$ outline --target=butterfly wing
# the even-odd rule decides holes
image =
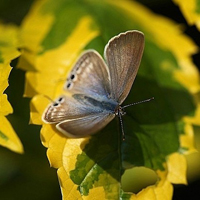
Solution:
[[[143,50],[144,42],[144,38],[142,33],[135,31],[129,31],[111,39],[105,49],[105,57],[109,66],[107,66],[100,55],[96,51],[92,50],[87,51],[82,54],[74,66],[67,79],[64,89],[70,92],[72,95],[71,97],[63,96],[60,97],[47,108],[42,117],[43,121],[47,123],[57,123],[56,128],[66,135],[76,137],[83,137],[95,133],[109,123],[114,117],[115,109],[119,103],[123,102],[130,90],[138,69]]]
[[[67,79],[64,89],[70,92],[73,96],[63,96],[59,97],[56,101],[49,105],[44,113],[42,118],[44,122],[54,124],[52,123],[57,123],[56,128],[66,135],[76,137],[84,136],[92,134],[96,132],[102,128],[112,120],[115,116],[114,111],[118,103],[110,99],[110,80],[108,70],[108,68],[102,58],[97,52],[92,50],[87,50],[89,51],[84,52],[77,61]]]
[[[44,113],[42,118],[45,123],[53,124],[56,123],[57,129],[67,136],[74,137],[83,137],[95,133],[101,129],[109,123],[114,117],[114,113],[98,106],[94,106],[94,100],[83,95],[75,95],[71,97],[65,96],[59,97],[55,102],[49,105]]]
[[[138,70],[142,56],[144,47],[144,34],[138,31],[127,31],[127,32],[119,34],[118,36],[112,38],[105,47],[104,54],[106,60],[109,68],[110,77],[111,81],[111,87],[112,95],[111,93],[112,98],[120,104],[124,101],[130,91]]]
[[[44,112],[42,118],[45,123],[53,124],[55,123],[59,123],[66,120],[67,119],[79,118],[83,116],[88,114],[93,113],[90,107],[90,106],[82,104],[78,101],[72,97],[68,96],[60,96],[60,97],[50,104]]]
[[[96,114],[90,114],[86,116],[79,118],[74,118],[76,119],[62,121],[62,122],[56,125],[56,128],[65,135],[69,137],[83,137],[94,134],[106,126],[115,116],[114,114],[104,113],[100,113]]]
[[[101,101],[102,98],[105,99],[109,97],[111,92],[110,89],[110,80],[108,70],[108,68],[99,53],[93,50],[88,50],[83,53],[79,58],[73,68],[71,72],[68,76],[64,89],[74,94],[83,94],[92,97]]]

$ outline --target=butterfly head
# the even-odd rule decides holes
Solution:
[[[126,113],[123,107],[119,105],[118,105],[115,110],[115,115],[117,116],[121,115],[122,116],[126,114]]]

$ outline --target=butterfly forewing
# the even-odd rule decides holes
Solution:
[[[108,68],[99,53],[93,50],[88,50],[82,54],[76,63],[68,77],[64,89],[72,93],[77,94],[83,94],[99,100],[109,97],[111,92],[110,90],[110,82]]]
[[[110,81],[111,87],[111,94],[112,98],[118,102],[120,104],[124,101],[130,91],[131,88],[139,67],[143,52],[144,46],[144,34],[138,31],[128,31],[126,32],[121,34],[111,39],[108,43],[105,48],[104,54],[109,70],[111,82]]]

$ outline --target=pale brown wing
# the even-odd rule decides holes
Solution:
[[[114,37],[110,40],[106,46],[104,51],[104,55],[108,65],[111,81],[111,89],[112,93],[111,94],[112,98],[120,104],[123,102],[129,93],[137,73],[139,67],[143,52],[144,46],[144,34],[138,31],[127,31],[127,32],[119,34],[118,36]]]
[[[65,135],[71,137],[84,137],[88,135],[96,133],[98,131],[108,124],[115,116],[112,107],[109,106],[110,110],[101,107],[101,103],[95,100],[90,98],[83,95],[75,95],[72,97],[62,96],[58,98],[55,102],[49,105],[44,113],[42,118],[45,123],[53,124],[56,123],[56,128]],[[93,105],[96,104],[96,106]],[[114,106],[116,105],[111,105]]]
[[[114,114],[104,113],[100,113],[96,114],[93,114],[85,116],[81,118],[77,118],[75,119],[62,121],[62,122],[56,125],[56,128],[65,135],[69,137],[85,137],[89,135],[91,135],[97,132],[106,126],[115,116]]]
[[[108,68],[99,53],[93,50],[88,50],[83,53],[79,58],[68,76],[64,89],[74,94],[83,94],[99,100],[104,99],[109,97],[111,92],[110,89],[110,81],[109,77]]]
[[[56,128],[64,134],[70,137],[83,137],[95,133],[101,129],[109,123],[115,116],[114,110],[117,105],[110,102],[106,103],[100,102],[92,98],[85,96],[81,94],[76,94],[71,97],[65,96],[60,97],[54,102],[48,106],[43,115],[42,120],[46,123],[52,124],[57,123]]]
[[[102,112],[102,110],[95,108],[94,107],[91,103],[86,100],[85,101],[81,99],[79,100],[76,98],[71,97],[67,96],[61,96],[57,99],[47,107],[43,114],[42,119],[45,123],[49,123],[51,124],[55,123],[59,123],[66,120],[67,119],[72,119],[81,118],[81,117],[97,113],[98,115],[98,112]]]

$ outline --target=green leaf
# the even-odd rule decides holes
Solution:
[[[185,126],[192,126],[185,120],[185,116],[193,118],[197,117],[196,109],[199,102],[195,104],[194,97],[199,88],[199,80],[189,56],[196,51],[196,46],[181,31],[173,22],[154,14],[139,4],[128,1],[71,1],[57,1],[47,0],[42,2],[37,2],[22,25],[22,34],[26,48],[21,58],[20,67],[27,70],[27,80],[25,94],[33,98],[31,104],[32,123],[43,125],[41,133],[43,145],[48,148],[48,158],[53,167],[59,168],[59,177],[64,199],[81,198],[91,199],[95,196],[101,195],[101,199],[130,199],[136,196],[125,192],[121,190],[121,177],[125,170],[137,166],[144,166],[155,170],[159,178],[158,183],[142,192],[140,196],[147,197],[149,191],[153,191],[151,197],[155,199],[162,199],[162,193],[165,189],[167,194],[166,200],[172,196],[172,181],[167,178],[177,163],[169,164],[168,157],[175,152],[180,152],[186,146],[181,146],[180,137],[187,133]],[[40,119],[45,108],[49,103],[45,95],[53,99],[64,93],[63,88],[64,81],[80,52],[86,49],[95,49],[103,55],[104,46],[110,38],[120,33],[131,29],[136,29],[144,32],[146,46],[140,68],[132,89],[124,105],[154,97],[156,99],[148,103],[140,104],[125,109],[127,114],[123,117],[123,123],[125,134],[125,141],[122,140],[120,125],[118,119],[113,121],[97,134],[88,138],[71,139],[67,138],[56,130],[54,125],[44,124]],[[181,173],[184,178],[186,167],[183,160],[184,165]],[[30,68],[25,64],[30,62]],[[38,24],[44,23],[43,28]],[[193,80],[192,82],[186,80]]]

